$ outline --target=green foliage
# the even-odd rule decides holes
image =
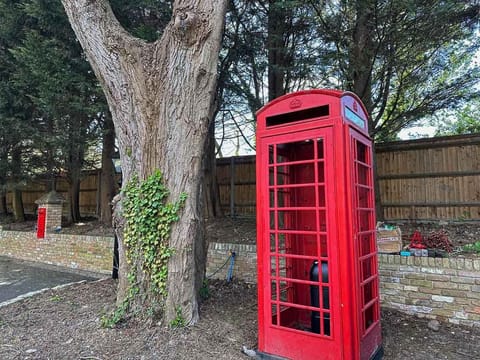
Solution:
[[[430,122],[439,127],[435,135],[438,136],[480,133],[480,100],[477,99],[466,104],[466,105],[455,111],[444,112]]]
[[[477,241],[477,242],[469,244],[464,245],[462,248],[463,251],[468,252],[476,253],[480,253],[480,241]]]
[[[63,301],[63,298],[57,294],[57,295],[52,296],[50,299],[52,302],[59,302]]]
[[[370,134],[380,141],[395,139],[399,131],[442,109],[453,108],[479,95],[478,80],[480,76],[480,64],[475,59],[480,43],[478,31],[480,5],[476,2],[428,0],[346,1],[317,1],[271,0],[266,7],[262,2],[231,0],[224,37],[224,48],[221,53],[219,81],[221,105],[217,118],[222,141],[228,142],[239,135],[250,138],[255,125],[253,113],[267,101],[267,92],[279,96],[278,86],[286,92],[321,87],[349,90],[360,96],[371,116],[369,127]],[[266,82],[272,73],[277,73],[276,82]],[[247,146],[255,146],[246,139]]]
[[[127,261],[130,266],[130,270],[127,276],[129,287],[127,294],[121,305],[116,308],[110,315],[103,316],[101,320],[103,327],[111,328],[125,319],[135,298],[139,296],[146,296],[150,295],[163,297],[167,295],[166,288],[166,283],[168,275],[168,260],[173,253],[173,249],[169,247],[169,237],[172,223],[179,220],[179,212],[184,205],[187,197],[185,193],[180,194],[180,199],[174,203],[167,202],[169,192],[163,183],[163,178],[161,172],[157,170],[143,182],[139,182],[137,176],[128,182],[123,191],[124,197],[122,202],[123,214],[126,223],[124,231],[124,239]],[[141,274],[142,279],[146,276],[151,286],[145,289],[149,294],[141,293],[139,286]],[[152,304],[144,311],[150,318],[156,312]],[[184,326],[179,315],[181,311],[174,322],[179,326]]]
[[[87,153],[101,137],[100,126],[103,116],[108,110],[103,93],[69,23],[61,2],[57,0],[24,0],[18,1],[0,0],[0,12],[2,16],[0,27],[0,188],[6,184],[13,189],[24,180],[42,174],[51,178],[61,172],[72,186],[78,182],[81,169],[92,168],[92,163],[87,161]],[[79,214],[78,206],[72,211]]]
[[[161,171],[157,170],[143,182],[139,183],[138,178],[133,178],[126,186],[124,190],[123,213],[126,223],[124,238],[127,258],[130,264],[137,264],[139,259],[143,265],[143,270],[152,284],[152,290],[166,296],[167,263],[174,250],[169,247],[171,224],[179,219],[178,214],[186,199],[186,193],[181,193],[179,201],[172,203],[167,203],[168,191],[163,183]],[[132,284],[136,281],[136,273],[130,274]]]
[[[210,296],[208,280],[206,277],[203,282],[202,286],[199,291],[199,296],[200,294],[201,299],[208,299]]]
[[[181,307],[176,307],[175,311],[176,315],[176,317],[171,321],[170,326],[174,328],[179,328],[184,327],[186,326],[186,322],[184,317],[183,316]]]
[[[172,0],[139,0],[135,1],[127,0],[111,0],[110,2],[113,11],[121,24],[133,35],[149,42],[153,42],[161,36],[166,25],[171,18],[172,8]]]
[[[101,326],[105,328],[113,328],[118,324],[125,319],[126,313],[128,309],[129,305],[130,298],[128,297],[126,298],[125,298],[121,305],[116,308],[113,312],[107,315],[104,315],[100,318]]]

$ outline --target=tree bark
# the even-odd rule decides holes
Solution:
[[[350,74],[353,84],[353,92],[357,94],[361,99],[366,108],[369,115],[369,131],[370,135],[374,140],[376,128],[372,116],[374,108],[372,97],[372,76],[371,78],[373,63],[374,45],[371,35],[375,26],[372,22],[374,10],[374,4],[369,1],[363,3],[361,2],[356,5],[356,22],[353,34],[352,46],[350,57]],[[383,220],[383,208],[381,202],[381,198],[380,187],[377,173],[375,145],[373,148],[373,160],[374,180],[375,200],[376,216],[378,220]]]
[[[70,221],[75,223],[81,221],[80,208],[80,177],[75,175],[76,176],[71,176],[69,182],[69,187],[68,192],[70,208]]]
[[[22,196],[22,191],[19,189],[21,181],[21,171],[18,171],[18,175],[13,178],[13,185],[12,190],[13,196],[12,201],[12,205],[14,216],[15,222],[21,222],[25,221],[24,206]],[[14,148],[12,152],[12,169],[22,169],[22,152],[20,148]]]
[[[112,225],[112,200],[118,190],[117,183],[115,177],[115,170],[113,162],[113,158],[115,150],[115,135],[114,124],[109,113],[104,119],[103,132],[102,163],[102,167],[100,177],[100,221],[107,225]]]
[[[203,189],[205,208],[205,218],[213,218],[223,216],[223,213],[221,208],[219,192],[216,174],[216,158],[215,135],[215,125],[213,120],[210,125],[206,146],[206,153],[204,159],[203,168],[204,178]]]
[[[285,94],[285,85],[286,49],[284,41],[286,22],[286,12],[280,1],[276,0],[269,0],[268,21],[267,47],[268,49],[268,87],[269,101]]]
[[[15,222],[23,222],[25,221],[25,217],[24,208],[22,197],[22,191],[19,189],[15,187],[12,192],[13,197],[12,198],[12,205],[14,217]]]
[[[9,215],[8,214],[7,202],[6,197],[6,191],[4,190],[0,190],[0,217]]]
[[[173,4],[173,16],[159,40],[153,43],[147,43],[128,34],[116,20],[107,0],[62,0],[72,26],[105,92],[115,126],[119,146],[124,185],[136,174],[142,181],[157,169],[161,170],[172,201],[177,200],[183,191],[189,195],[179,221],[173,226],[169,245],[174,251],[168,265],[167,297],[165,301],[165,314],[167,322],[176,318],[176,309],[180,307],[187,324],[198,321],[198,306],[197,295],[203,281],[206,256],[204,236],[201,185],[203,180],[202,165],[208,128],[212,117],[216,77],[216,68],[227,1],[199,0],[176,0]],[[119,239],[120,262],[125,264],[122,227],[123,221],[118,210],[121,206],[121,201],[116,203],[114,215],[117,235]],[[124,300],[126,293],[126,269],[120,267],[118,301]],[[141,294],[137,299],[148,298],[149,281],[145,280],[140,285]]]

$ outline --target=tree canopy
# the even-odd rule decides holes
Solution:
[[[474,1],[408,1],[392,0],[379,2],[370,0],[317,2],[319,1],[255,1],[231,0],[228,14],[220,76],[224,85],[222,106],[217,118],[218,126],[218,141],[235,137],[244,130],[248,146],[253,147],[254,113],[270,99],[284,93],[304,88],[327,87],[353,91],[360,96],[371,115],[370,132],[377,140],[395,139],[400,130],[442,109],[455,108],[479,96],[478,83],[480,77],[479,64],[471,62],[479,51],[480,41],[474,30],[478,28],[480,5]]]

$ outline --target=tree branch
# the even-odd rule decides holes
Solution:
[[[122,62],[129,63],[137,61],[138,59],[134,52],[126,53],[125,49],[132,48],[137,50],[141,47],[142,41],[132,36],[123,28],[115,17],[107,0],[61,0],[69,19],[72,27],[83,48],[91,49],[93,51],[85,51],[88,59],[105,90],[109,90],[111,86],[118,82],[119,71],[122,66]]]

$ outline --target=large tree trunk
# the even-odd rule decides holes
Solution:
[[[7,202],[6,195],[6,190],[0,190],[0,217],[9,215],[8,214]]]
[[[15,187],[12,192],[12,205],[14,217],[15,222],[24,222],[25,220],[24,206],[22,196],[22,191],[19,189]]]
[[[103,132],[102,164],[102,166],[100,177],[100,221],[107,225],[112,225],[112,200],[118,190],[117,183],[115,177],[115,169],[112,161],[115,150],[115,135],[114,124],[109,113],[104,119]]]
[[[360,97],[368,112],[369,116],[369,131],[370,135],[374,140],[375,134],[375,124],[371,115],[374,108],[372,96],[372,86],[371,69],[373,65],[374,57],[374,44],[371,35],[374,27],[372,21],[374,9],[374,4],[370,1],[363,3],[356,4],[356,25],[353,34],[353,45],[350,56],[350,74],[353,85],[353,91]],[[383,220],[383,208],[381,202],[381,198],[380,187],[377,173],[375,145],[373,148],[374,183],[376,216],[378,220]]]
[[[269,0],[268,21],[267,47],[268,49],[268,91],[270,101],[285,94],[285,84],[286,50],[284,39],[286,23],[286,11],[281,1],[277,0]]]
[[[169,246],[175,251],[169,260],[167,286],[168,294],[165,304],[166,321],[176,318],[176,309],[181,308],[184,319],[190,324],[198,320],[198,308],[197,295],[203,280],[206,256],[204,236],[201,185],[203,180],[202,165],[208,128],[212,115],[217,63],[226,6],[226,0],[176,0],[173,4],[173,18],[164,31],[160,40],[150,44],[129,35],[116,20],[107,1],[103,0],[62,0],[73,28],[92,66],[104,89],[114,121],[120,153],[124,185],[135,175],[144,180],[156,169],[160,169],[172,200],[177,200],[182,192],[187,192],[188,198],[179,221],[173,226]],[[127,287],[122,227],[123,223],[120,215],[121,200],[114,214],[121,262],[118,301],[125,299]],[[148,280],[144,279],[140,285],[140,301],[145,294],[150,302]]]
[[[14,216],[15,222],[21,222],[25,221],[24,206],[22,196],[22,192],[19,187],[20,187],[21,179],[22,159],[22,153],[19,147],[12,150],[12,169],[16,169],[18,171],[17,175],[13,177],[13,187],[12,194],[13,196],[12,201],[12,205]]]
[[[80,176],[74,176],[70,178],[68,192],[70,208],[70,221],[76,223],[81,220],[80,207]]]
[[[213,218],[223,216],[223,213],[221,208],[219,191],[216,174],[216,158],[215,135],[215,125],[213,120],[210,125],[209,132],[206,144],[206,152],[203,165],[204,181],[204,190],[203,190],[205,205],[205,218]]]

